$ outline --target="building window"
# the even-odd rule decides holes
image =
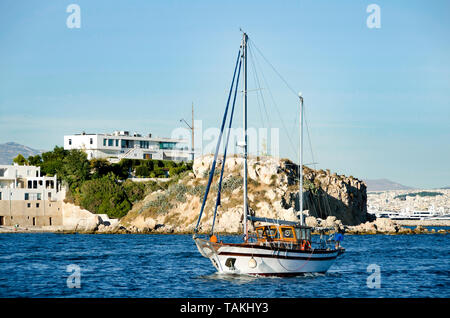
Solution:
[[[41,193],[37,193],[37,200],[41,200]]]
[[[70,144],[68,145],[72,145],[72,139],[69,139],[68,143]]]
[[[33,218],[32,222],[33,221],[32,225],[35,226],[36,224],[36,220],[34,216]]]
[[[92,146],[93,142],[93,138],[90,138],[90,143]]]
[[[0,192],[0,200],[2,200],[2,192]]]
[[[113,146],[114,144],[113,145],[114,139],[108,139],[108,146]]]
[[[52,223],[52,219],[53,218],[49,217],[49,224],[51,227]]]
[[[31,203],[27,203],[27,208],[31,208]]]
[[[39,208],[39,203],[36,203],[36,208]]]
[[[175,143],[167,142],[161,142],[160,145],[160,149],[170,149],[170,150],[175,148]]]
[[[103,146],[106,146],[107,139],[103,139]]]
[[[119,145],[119,141],[117,138],[115,141],[115,146],[118,147]]]
[[[121,140],[121,147],[124,148],[134,148],[134,141],[132,140]]]
[[[29,193],[25,193],[24,196],[24,200],[29,200]]]

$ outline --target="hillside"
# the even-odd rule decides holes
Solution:
[[[44,153],[43,152],[42,150],[37,150],[20,144],[13,142],[6,142],[8,143],[0,144],[0,164],[8,165],[12,164],[14,158],[19,154],[21,154],[26,158],[40,154]]]
[[[208,155],[194,161],[193,172],[185,173],[166,190],[162,190],[151,193],[143,200],[135,204],[132,209],[120,222],[125,228],[133,228],[137,231],[151,231],[155,229],[160,229],[164,232],[184,233],[193,231],[197,220],[210,169],[213,159],[213,155]],[[332,174],[328,171],[316,170],[303,167],[305,188],[304,197],[306,214],[324,219],[330,216],[336,216],[345,225],[355,225],[363,223],[369,220],[366,205],[367,198],[365,183],[355,178]],[[298,209],[298,182],[297,165],[286,159],[277,160],[272,158],[259,159],[250,157],[248,164],[249,170],[248,194],[250,211],[260,217],[277,218],[288,220],[296,220],[295,214]],[[242,225],[242,158],[238,157],[227,158],[223,183],[221,202],[219,207],[215,229],[219,232],[235,233],[239,231]],[[221,164],[219,160],[214,181],[207,202],[203,218],[201,231],[208,231],[212,223],[214,208],[217,192],[217,180],[220,174]]]

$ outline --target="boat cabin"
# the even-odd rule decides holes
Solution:
[[[310,247],[311,239],[311,228],[304,226],[282,225],[268,225],[256,227],[256,234],[258,243],[273,242],[280,242],[297,244],[301,245],[307,242]]]

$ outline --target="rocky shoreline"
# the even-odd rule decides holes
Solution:
[[[354,226],[343,225],[342,222],[332,215],[325,220],[309,216],[306,219],[306,225],[316,228],[326,228],[330,230],[336,230],[340,229],[344,231],[346,235],[397,235],[420,234],[445,234],[450,233],[450,229],[429,229],[426,227],[450,227],[450,221],[435,221],[427,220],[395,221],[385,218],[380,218],[373,221]],[[161,224],[156,224],[152,227],[148,227],[140,228],[133,225],[125,227],[119,223],[112,225],[103,225],[101,224],[94,228],[85,229],[71,230],[60,228],[33,228],[4,226],[0,226],[0,233],[47,233],[70,234],[181,234],[193,234],[193,230],[182,231],[176,230],[172,227]],[[241,233],[238,231],[232,232],[220,232],[217,234],[237,235]],[[313,235],[319,232],[313,230]],[[203,231],[203,234],[208,233]]]
[[[62,205],[63,225],[58,227],[33,228],[0,226],[0,233],[68,233],[119,234],[192,234],[197,221],[213,158],[210,154],[194,161],[192,172],[185,173],[172,180],[171,185],[162,189],[150,192],[143,200],[136,201],[128,214],[120,219],[109,219],[107,215],[95,214],[67,202]],[[331,172],[303,167],[304,183],[304,213],[306,225],[317,228],[339,229],[350,235],[383,234],[389,235],[404,234],[446,234],[450,232],[446,229],[435,230],[426,228],[427,226],[450,227],[450,222],[441,221],[432,223],[425,221],[395,221],[385,218],[374,219],[373,215],[367,213],[367,194],[364,182],[352,176],[348,177]],[[286,159],[268,158],[250,158],[248,167],[249,177],[249,213],[262,217],[296,221],[296,214],[300,213],[298,203],[298,166]],[[242,157],[231,157],[226,160],[220,204],[218,208],[215,229],[217,233],[234,235],[242,232]],[[211,228],[218,189],[213,186],[207,199],[199,233],[208,233]],[[217,170],[220,170],[222,163],[219,159]]]
[[[192,235],[194,231],[185,231],[177,232],[170,228],[161,225],[153,229],[148,228],[140,229],[136,227],[125,227],[121,226],[102,229],[88,230],[65,230],[61,229],[57,230],[53,229],[36,228],[32,229],[28,228],[20,228],[1,226],[0,229],[0,234],[5,233],[43,233],[66,234],[137,234],[162,235],[166,234],[179,235]],[[425,234],[450,234],[450,229],[441,229],[438,230],[426,228],[434,226],[417,224],[414,226],[408,227],[404,227],[396,223],[392,223],[383,221],[375,221],[373,222],[369,222],[356,226],[346,227],[344,226],[345,235],[402,235]],[[239,232],[219,232],[218,235],[239,235]],[[312,235],[318,235],[319,231],[313,231]],[[439,225],[442,227],[450,227],[448,223],[447,225]],[[207,234],[206,232],[200,233],[201,234]]]
[[[324,220],[313,217],[306,217],[306,225],[315,228],[326,228],[330,230],[336,230],[340,229],[344,231],[346,235],[375,235],[379,234],[386,235],[421,234],[445,234],[450,233],[450,229],[441,229],[437,230],[433,229],[428,229],[426,224],[422,223],[422,221],[416,221],[415,228],[405,227],[389,219],[381,218],[371,222],[362,223],[362,224],[354,226],[349,226],[343,225],[341,221],[332,216],[331,216]],[[155,234],[193,234],[193,231],[177,231],[172,227],[168,227],[161,224],[153,228],[141,228],[134,226],[124,227],[113,232],[118,233],[132,233]],[[237,235],[242,233],[238,232],[219,232],[219,234]],[[450,227],[450,222],[438,225],[442,227]],[[206,234],[208,231],[200,231],[200,233]],[[313,235],[320,233],[317,231],[313,231]]]

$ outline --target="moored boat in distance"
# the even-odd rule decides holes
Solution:
[[[367,210],[369,211],[367,212],[374,215],[378,218],[388,218],[394,220],[450,220],[450,213],[445,213],[443,209],[437,210],[431,205],[428,210],[414,210],[409,208],[405,208],[400,211],[401,212],[391,211]]]
[[[314,228],[304,225],[303,204],[303,133],[303,97],[299,94],[300,106],[300,120],[299,189],[299,211],[295,222],[276,219],[260,218],[249,213],[247,194],[247,56],[248,35],[243,32],[243,38],[236,62],[235,69],[214,158],[209,175],[208,184],[206,188],[197,224],[194,233],[193,238],[198,249],[202,256],[208,258],[219,273],[245,275],[268,276],[293,276],[308,273],[325,273],[332,265],[338,256],[344,253],[345,249],[340,246],[343,233],[332,233],[330,237],[327,236],[335,229],[315,229],[321,233],[319,241],[313,241],[311,233]],[[219,149],[227,117],[230,102],[234,87],[234,96],[229,123],[231,129],[241,65],[243,66],[243,133],[243,141],[239,143],[243,150],[244,163],[243,168],[243,243],[227,243],[220,241],[214,233],[214,224],[220,199],[222,179],[224,171],[230,128],[226,140],[221,172],[218,184],[218,191],[211,231],[207,238],[199,237],[199,227],[206,201],[213,178]],[[252,224],[253,231],[249,231],[249,224]]]

